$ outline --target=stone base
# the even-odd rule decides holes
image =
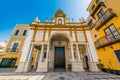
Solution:
[[[16,71],[14,72],[27,72],[31,70],[31,62],[20,62],[18,66]]]
[[[75,72],[84,72],[83,65],[83,63],[81,62],[73,62],[72,65],[72,71]]]
[[[48,70],[48,62],[38,62],[38,64],[36,72],[47,72]]]
[[[100,70],[100,68],[99,70],[97,66],[98,62],[88,62],[89,66],[89,71],[94,72],[99,72]]]

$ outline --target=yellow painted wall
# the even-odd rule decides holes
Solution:
[[[17,66],[20,60],[21,55],[21,51],[25,40],[26,38],[26,36],[22,36],[24,30],[28,30],[30,28],[26,27],[20,27],[16,26],[12,34],[10,39],[9,40],[8,45],[7,43],[6,49],[2,57],[1,55],[0,57],[2,61],[2,58],[17,58],[16,64],[15,65]],[[10,52],[10,48],[12,47],[12,43],[16,41],[19,41],[20,43],[18,47],[18,51],[16,52]],[[14,35],[17,29],[18,31],[19,29],[19,32],[17,36],[14,36]]]
[[[105,68],[109,68],[110,66],[111,69],[120,70],[120,63],[117,58],[114,52],[114,50],[116,50],[120,49],[120,44],[118,43],[113,45],[112,46],[114,48],[110,48],[112,47],[110,46],[104,47],[106,48],[97,49],[97,53],[99,58],[104,65]]]
[[[115,17],[108,22],[98,30],[95,30],[94,26],[91,30],[91,32],[92,38],[94,42],[100,38],[104,36],[105,36],[104,29],[106,28],[113,23],[116,27],[117,28],[119,28],[120,26],[120,4],[119,6],[120,0],[115,0],[117,1],[111,0],[105,0],[105,2],[104,2],[106,6],[106,8],[104,7],[100,7],[99,9],[94,16],[96,18],[92,18],[92,22],[95,23],[98,19],[97,15],[100,10],[103,9],[105,11],[109,8],[111,8],[113,12],[118,16],[116,17]],[[110,47],[112,46],[107,46],[103,48],[97,49],[96,50],[99,58],[104,65],[105,68],[109,68],[110,67],[111,69],[120,70],[120,63],[117,58],[114,52],[114,50],[120,50],[120,43],[117,43],[112,45],[113,48]],[[90,7],[89,10],[88,10],[91,15],[92,11]],[[93,4],[90,6],[95,5],[96,5],[94,1]],[[95,34],[97,34],[97,38],[94,37]]]

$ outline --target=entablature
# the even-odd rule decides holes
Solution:
[[[34,30],[33,29],[35,30],[35,28],[40,29],[46,29],[44,28],[49,29],[49,28],[54,29],[69,29],[72,28],[70,29],[74,28],[72,29],[76,28],[78,30],[79,29],[83,29],[84,28],[86,30],[90,30],[89,26],[87,24],[83,25],[42,25],[30,24],[30,29]]]

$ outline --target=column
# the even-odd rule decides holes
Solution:
[[[96,51],[92,38],[89,30],[87,30],[86,33],[87,38],[88,42],[87,47],[88,54],[90,58],[90,61],[88,62],[89,64],[89,70],[93,72],[100,71],[97,66],[98,62],[98,59]]]
[[[84,71],[83,67],[83,63],[81,61],[80,56],[80,52],[78,46],[78,44],[76,44],[76,50],[78,57],[79,62],[78,60],[78,62],[76,61],[72,63],[72,71],[75,72],[83,72]]]
[[[26,62],[31,62],[33,52],[34,48],[34,46],[35,45],[31,44],[30,51],[27,59]]]
[[[88,42],[88,47],[87,45],[88,49],[89,53],[90,52],[93,62],[98,62],[98,58],[96,52],[96,51],[93,41],[91,37],[90,31],[89,30],[85,32],[87,33],[86,34]]]
[[[78,44],[76,44],[76,48],[78,56],[79,63],[80,61],[81,63],[81,58],[79,49]]]
[[[71,44],[71,49],[72,61],[75,61],[74,55],[74,51],[73,44]]]
[[[92,56],[88,45],[87,43],[86,48],[86,53],[88,57],[89,62],[93,62]]]
[[[36,72],[47,72],[48,70],[47,66],[47,62],[41,61],[43,60],[44,48],[44,44],[42,44],[40,56],[40,60],[39,58],[37,69]]]
[[[49,56],[49,43],[47,46],[47,53],[46,58],[46,62],[48,62]]]
[[[38,61],[42,62],[43,58],[44,50],[44,45],[43,43],[41,49],[40,60]]]
[[[34,50],[34,46],[35,45],[31,44],[30,51],[28,57],[26,61],[26,63],[24,67],[24,72],[27,72],[31,70],[32,62],[32,55]]]

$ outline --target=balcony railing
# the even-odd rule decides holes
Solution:
[[[8,49],[4,52],[15,52],[13,53],[19,52],[19,49],[15,50],[14,50],[11,48],[6,48]]]
[[[108,9],[104,15],[95,23],[95,29],[98,30],[99,29],[110,20],[117,15],[114,13],[113,13],[112,9]]]
[[[97,49],[107,46],[114,44],[118,42],[120,42],[120,28],[118,28],[117,31],[113,32],[112,34],[106,35],[99,39],[95,42],[95,45]],[[113,36],[113,34],[114,34],[114,35]]]
[[[91,15],[91,16],[95,16],[94,15],[98,10],[101,6],[102,6],[106,7],[104,3],[104,0],[100,0],[96,6],[95,7]]]

